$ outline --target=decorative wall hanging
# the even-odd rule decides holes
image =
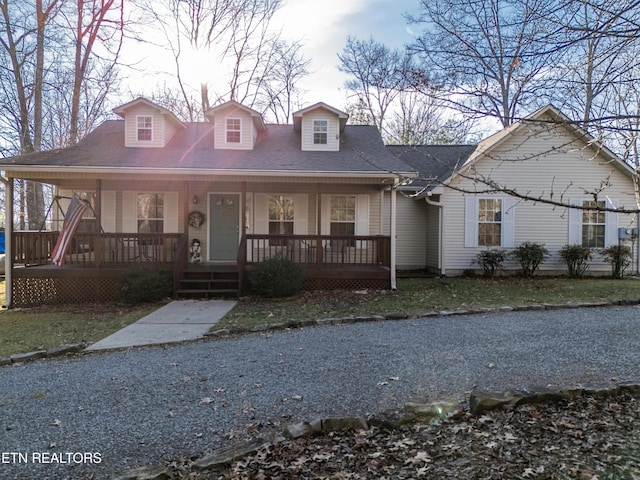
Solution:
[[[194,211],[188,214],[188,223],[191,227],[196,228],[200,228],[200,226],[204,224],[205,220],[205,218],[204,214],[198,211]]]

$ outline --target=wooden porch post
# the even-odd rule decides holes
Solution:
[[[316,217],[316,232],[317,236],[316,245],[316,267],[321,270],[323,263],[323,248],[321,236],[322,218],[322,205],[321,196],[322,190],[321,185],[319,182],[317,185],[317,197],[316,202],[317,208]]]

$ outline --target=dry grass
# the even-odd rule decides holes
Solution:
[[[432,311],[527,305],[549,303],[617,301],[640,302],[640,281],[632,279],[596,279],[538,278],[526,279],[509,277],[493,279],[477,278],[437,278],[399,279],[397,292],[371,291],[354,292],[350,291],[306,292],[295,298],[275,299],[265,299],[254,297],[243,298],[231,312],[215,328],[229,328],[239,326],[250,327],[261,324],[285,322],[289,320],[307,320],[320,318],[343,317],[351,315],[382,315],[395,313],[417,315]]]

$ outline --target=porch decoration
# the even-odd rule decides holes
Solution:
[[[201,243],[199,239],[193,239],[191,243],[190,250],[190,262],[193,263],[202,263],[201,250]]]
[[[195,228],[199,228],[203,225],[205,221],[205,217],[204,214],[198,211],[193,211],[189,213],[188,218],[188,223],[191,227]]]
[[[70,245],[73,236],[88,205],[80,199],[77,194],[74,193],[64,219],[63,225],[54,248],[51,255],[52,265],[61,266],[65,263],[65,257]]]

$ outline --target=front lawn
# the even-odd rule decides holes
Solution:
[[[81,305],[41,307],[29,309],[3,310],[0,314],[0,358],[16,354],[51,348],[63,344],[84,342],[91,343],[99,340],[132,323],[153,311],[157,306],[126,307],[111,305]],[[0,297],[4,302],[4,282],[0,282]]]
[[[335,291],[321,292],[305,292],[296,298],[274,299],[264,299],[253,297],[243,298],[236,306],[215,328],[251,327],[259,324],[278,323],[290,320],[303,320],[360,315],[382,315],[395,313],[417,315],[433,311],[528,305],[550,303],[621,301],[640,302],[640,281],[633,279],[596,279],[538,278],[526,279],[509,277],[492,279],[478,278],[441,278],[399,279],[397,292],[364,291],[358,292]]]

